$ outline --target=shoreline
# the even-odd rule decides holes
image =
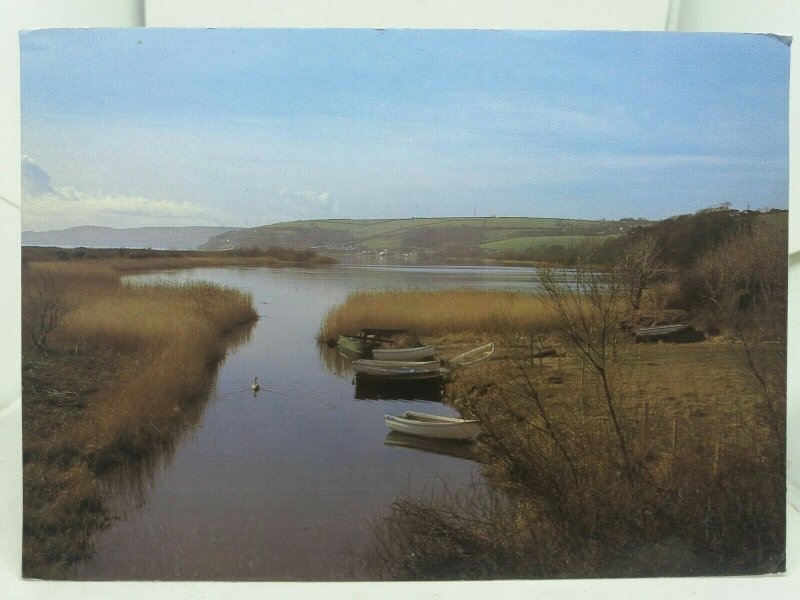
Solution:
[[[758,383],[747,367],[744,344],[723,334],[697,343],[635,343],[631,333],[618,334],[615,321],[602,337],[614,338],[603,350],[587,347],[591,360],[565,336],[558,319],[532,319],[526,324],[492,330],[477,328],[427,329],[417,293],[378,292],[365,299],[354,295],[328,314],[329,321],[355,331],[361,328],[409,328],[447,357],[490,340],[498,349],[490,361],[455,373],[444,401],[458,409],[463,418],[480,420],[483,432],[475,446],[490,488],[432,498],[403,498],[394,503],[378,534],[374,568],[388,579],[473,579],[675,576],[776,573],[785,568],[785,494],[781,472],[781,446],[764,414]],[[782,368],[780,348],[765,343],[763,358],[779,379]],[[554,356],[533,358],[540,339],[543,347],[558,347]],[[492,303],[485,298],[472,303],[486,312]],[[449,290],[433,294],[445,306]],[[542,553],[542,540],[547,540],[548,552]],[[442,539],[436,531],[451,532]],[[488,323],[474,315],[474,323]]]
[[[143,469],[157,456],[171,453],[184,431],[199,419],[218,367],[228,351],[246,339],[257,316],[250,295],[204,283],[180,286],[126,286],[120,282],[121,276],[134,271],[114,268],[113,260],[101,259],[30,262],[23,266],[23,313],[34,305],[41,280],[60,293],[70,311],[60,316],[64,321],[48,335],[46,353],[39,351],[23,336],[23,576],[48,579],[62,578],[72,564],[92,554],[92,534],[106,527],[113,518],[106,506],[99,480],[122,466]],[[152,271],[153,262],[144,259],[136,265]]]

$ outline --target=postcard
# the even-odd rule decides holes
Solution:
[[[717,576],[777,573],[785,571],[789,39],[774,35],[551,31],[300,29],[54,29],[21,33],[22,194],[23,576],[62,580],[299,581],[467,580]]]

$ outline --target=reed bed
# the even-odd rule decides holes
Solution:
[[[477,333],[495,333],[513,330],[526,334],[545,333],[553,328],[554,316],[543,297],[527,293],[462,289],[449,290],[423,291],[419,290],[359,291],[351,293],[344,302],[330,311],[323,321],[319,335],[320,340],[336,339],[339,334],[349,334],[365,328],[412,330],[420,335],[448,335],[462,332]]]
[[[49,335],[47,356],[37,351],[29,339],[23,339],[23,401],[24,515],[23,569],[26,576],[45,577],[62,576],[61,568],[91,553],[91,533],[104,526],[108,519],[97,477],[120,465],[134,465],[172,446],[182,431],[193,422],[194,406],[203,400],[237,328],[258,318],[249,295],[210,284],[170,284],[136,285],[122,284],[112,261],[94,260],[64,263],[42,262],[27,264],[23,270],[23,301],[24,311],[37,304],[32,296],[41,281],[60,291],[68,309],[58,327]]]

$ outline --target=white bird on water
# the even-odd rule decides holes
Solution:
[[[256,376],[252,385],[251,388],[253,391],[257,391],[261,389],[259,383],[258,384],[258,379]]]

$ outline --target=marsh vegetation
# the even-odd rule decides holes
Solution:
[[[492,336],[501,343],[497,358],[484,366],[461,374],[447,395],[464,417],[480,419],[484,432],[478,447],[489,484],[422,498],[400,498],[375,525],[375,545],[365,560],[380,578],[439,579],[749,574],[782,571],[785,557],[785,399],[786,231],[784,226],[764,222],[723,235],[715,246],[704,249],[684,272],[669,272],[651,238],[637,238],[601,273],[595,256],[576,266],[574,285],[565,282],[559,271],[541,267],[535,272],[542,289],[526,306],[538,308],[538,317],[518,318],[504,294],[479,296],[467,309],[474,339]],[[442,330],[429,325],[417,292],[393,292],[346,303],[330,320],[357,329],[359,305],[371,327],[381,327],[375,306],[387,315],[403,315],[394,325],[441,335]],[[694,320],[714,335],[699,344],[635,344],[630,324],[652,325],[676,315]],[[529,340],[535,337],[561,350],[554,358],[532,359]],[[468,324],[443,318],[464,338]]]
[[[257,319],[249,295],[207,284],[171,285],[128,285],[121,282],[116,262],[98,258],[66,261],[28,261],[23,268],[23,400],[24,520],[23,571],[29,577],[57,577],[65,566],[92,553],[92,533],[106,525],[109,519],[97,479],[118,467],[144,461],[174,444],[176,437],[196,420],[196,405],[202,402],[217,366],[233,339],[231,333]]]

